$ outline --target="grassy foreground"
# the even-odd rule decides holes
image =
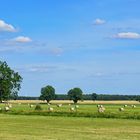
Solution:
[[[0,114],[0,140],[139,140],[140,136],[140,121],[138,120],[132,120],[114,119],[95,118],[67,117],[61,117],[35,116],[13,115]]]

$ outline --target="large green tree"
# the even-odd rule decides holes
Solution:
[[[42,100],[46,100],[48,104],[51,100],[55,99],[56,94],[55,96],[55,90],[52,86],[48,85],[49,86],[46,86],[42,88],[41,89],[41,94],[39,99]]]
[[[74,89],[70,89],[68,92],[68,96],[71,101],[72,99],[75,104],[76,102],[77,104],[78,100],[82,100],[83,96],[83,93],[81,89],[79,88],[72,88]]]
[[[18,91],[19,91],[21,87],[22,77],[17,73],[19,72],[16,72],[10,68],[6,62],[4,62],[0,61],[0,102],[2,102],[2,101],[10,99],[12,97],[16,97],[18,95]]]

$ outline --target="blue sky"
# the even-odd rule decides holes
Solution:
[[[40,95],[40,88],[46,85],[51,85],[55,87],[57,93],[67,93],[68,90],[74,87],[80,87],[84,93],[90,93],[94,92],[98,93],[121,94],[140,94],[140,85],[139,87],[140,79],[140,12],[139,8],[140,2],[139,0],[25,0],[21,1],[17,0],[0,0],[0,60],[5,61],[16,71],[17,71],[22,75],[23,79],[22,88],[19,95],[36,96]]]

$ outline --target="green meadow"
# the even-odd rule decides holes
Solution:
[[[98,112],[97,104],[92,104],[92,102],[78,103],[78,108],[73,111],[70,111],[70,108],[76,106],[73,104],[65,103],[60,107],[57,106],[58,102],[54,102],[50,105],[44,103],[40,103],[42,110],[35,110],[36,103],[17,103],[13,102],[15,103],[10,103],[12,106],[8,112],[3,109],[8,105],[6,104],[0,104],[1,111],[0,112],[0,140],[59,140],[133,140],[139,140],[140,136],[140,104],[137,103],[135,108],[132,107],[132,104],[128,104],[127,107],[124,107],[124,103],[123,104],[119,103],[115,104],[116,103],[110,104],[106,103],[102,104],[105,108],[105,112],[101,113]],[[122,106],[125,111],[118,111]],[[53,112],[48,110],[49,107],[53,108]]]
[[[124,107],[124,104],[101,104],[105,107],[105,111],[103,113],[99,113],[98,111],[97,104],[89,104],[85,102],[84,104],[77,104],[79,108],[75,108],[75,105],[66,103],[61,106],[63,107],[57,107],[57,105],[55,102],[50,105],[48,105],[45,103],[41,103],[40,105],[42,109],[43,110],[39,111],[35,110],[36,103],[21,103],[23,104],[16,103],[12,103],[12,108],[10,108],[10,110],[6,112],[4,109],[6,105],[5,104],[1,104],[0,107],[2,109],[0,112],[4,114],[8,114],[25,115],[33,115],[52,116],[56,116],[79,117],[84,117],[101,118],[111,118],[130,119],[140,119],[140,104],[136,104],[136,107],[134,108],[133,109],[132,104],[128,104],[127,107]],[[48,109],[49,107],[53,108],[53,111],[49,111]],[[71,109],[72,107],[76,109],[74,111],[70,111],[70,107]],[[124,108],[124,111],[119,111],[119,108]],[[33,105],[31,108],[30,105]]]
[[[140,120],[118,119],[94,118],[74,117],[67,117],[45,116],[41,116],[35,115],[31,116],[21,115],[11,115],[1,114],[0,117],[0,140],[133,140],[139,140],[140,136]]]

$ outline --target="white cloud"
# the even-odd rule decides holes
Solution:
[[[0,31],[13,32],[17,31],[16,30],[11,24],[7,24],[5,21],[1,20],[0,21]]]
[[[96,25],[101,25],[105,23],[106,21],[102,19],[97,18],[97,19],[94,20],[93,24]]]
[[[12,40],[18,43],[27,43],[33,41],[28,37],[23,36],[19,36],[13,39]]]
[[[140,34],[139,33],[131,32],[122,32],[120,33],[119,33],[113,36],[113,38],[124,39],[140,39]]]

